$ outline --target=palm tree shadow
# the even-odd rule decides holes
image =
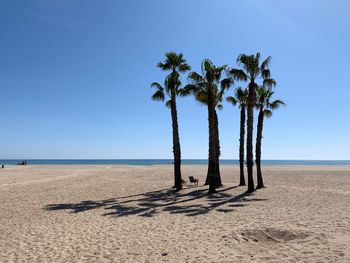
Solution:
[[[229,192],[239,186],[237,186],[219,189],[216,194],[208,196],[207,193],[208,190],[203,188],[187,192],[176,192],[172,189],[163,189],[139,194],[94,201],[88,200],[77,203],[49,204],[43,208],[48,211],[67,210],[71,213],[78,213],[103,208],[105,211],[102,216],[117,216],[115,217],[131,216],[152,217],[160,213],[164,212],[172,214],[182,214],[188,216],[195,216],[209,213],[214,210],[225,213],[232,212],[237,208],[246,206],[248,202],[263,201],[267,199],[257,198],[251,198],[252,194],[244,192],[238,195],[233,195]],[[199,203],[198,199],[204,199]]]

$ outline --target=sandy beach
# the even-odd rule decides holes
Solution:
[[[350,166],[265,166],[263,170],[266,188],[249,195],[245,194],[246,187],[237,187],[239,176],[238,166],[221,166],[224,186],[213,196],[207,196],[207,187],[201,186],[205,180],[206,166],[185,165],[182,169],[184,179],[191,175],[200,179],[200,187],[188,186],[176,195],[169,187],[173,184],[172,166],[119,166],[101,165],[97,166],[30,165],[26,166],[7,166],[0,170],[0,262],[7,262],[350,262]]]

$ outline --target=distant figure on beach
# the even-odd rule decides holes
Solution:
[[[6,166],[4,165],[3,164],[1,168],[4,168]]]

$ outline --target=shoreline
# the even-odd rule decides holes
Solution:
[[[0,159],[0,165],[17,165],[21,163],[25,163],[27,165],[139,165],[143,166],[156,165],[166,165],[173,164],[174,160],[172,159]],[[350,166],[350,160],[297,160],[293,159],[289,160],[282,160],[266,159],[262,161],[262,165],[301,165],[306,166],[323,165],[327,166],[348,165]],[[208,165],[208,159],[182,159],[181,162],[182,165]],[[227,165],[239,165],[239,159],[220,159],[220,165],[224,166]]]
[[[13,168],[14,167],[49,167],[90,167],[145,167],[143,168],[152,167],[172,167],[174,164],[149,164],[145,165],[141,164],[30,164],[25,165],[9,164],[5,164],[5,167],[3,168],[0,167],[0,171],[9,167]],[[336,167],[343,168],[350,168],[350,164],[310,164],[262,164],[262,168],[273,168],[273,167],[277,168],[281,167],[292,168],[314,168],[318,167],[323,168],[338,168]],[[207,167],[207,164],[181,164],[181,167],[192,167],[190,166],[199,167]],[[220,164],[220,167],[225,167],[239,168],[239,164]],[[254,164],[253,169],[257,166]]]

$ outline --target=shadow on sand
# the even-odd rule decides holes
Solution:
[[[180,193],[170,189],[164,189],[140,194],[125,196],[102,200],[94,201],[89,200],[78,203],[60,204],[52,204],[45,206],[45,210],[53,211],[58,210],[68,210],[72,213],[78,213],[95,209],[102,208],[106,211],[102,216],[123,216],[136,215],[146,217],[152,217],[158,213],[167,212],[173,214],[183,214],[187,216],[195,216],[208,213],[214,210],[225,213],[234,211],[235,208],[245,206],[249,202],[263,201],[267,199],[259,198],[254,198],[252,194],[245,192],[235,196],[226,192],[239,186],[233,187],[223,188],[219,189],[217,193],[213,195],[207,195],[207,188],[203,189],[198,189],[188,192]],[[196,202],[197,199],[203,199],[202,201]]]

